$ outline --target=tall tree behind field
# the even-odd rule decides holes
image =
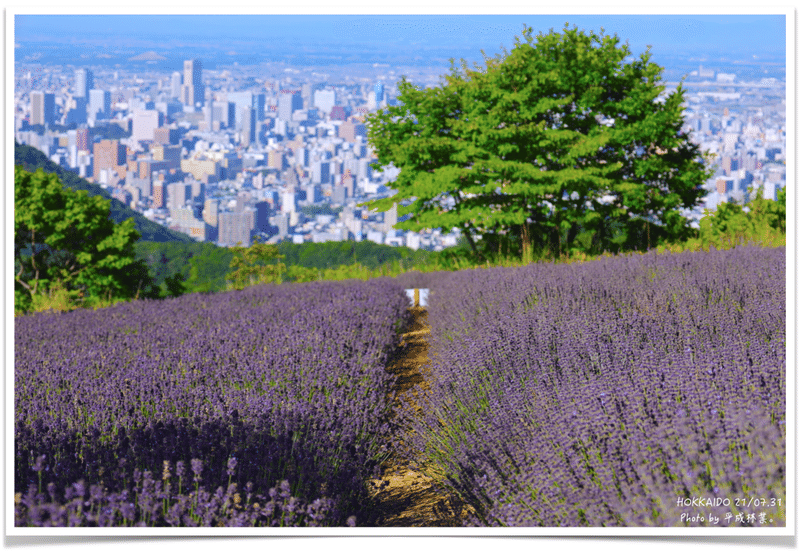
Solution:
[[[686,239],[691,233],[686,213],[707,193],[701,187],[711,174],[699,149],[683,131],[683,88],[664,96],[661,81],[662,68],[650,61],[649,51],[635,59],[618,37],[580,31],[565,25],[563,32],[533,35],[527,26],[511,51],[485,60],[485,66],[453,68],[437,88],[418,89],[404,79],[399,83],[399,103],[368,116],[368,135],[381,167],[393,165],[401,170],[395,182],[389,184],[399,192],[390,198],[368,202],[370,208],[386,210],[399,201],[398,216],[409,215],[395,227],[410,230],[460,228],[477,258],[502,250],[520,253],[531,247],[556,253],[575,249],[586,252],[615,251],[651,247],[661,242]]]

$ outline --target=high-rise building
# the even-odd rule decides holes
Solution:
[[[318,160],[311,163],[312,182],[316,184],[330,184],[330,163]]]
[[[296,111],[301,110],[303,106],[302,101],[302,97],[299,91],[286,90],[281,92],[278,101],[278,119],[288,122],[292,120],[292,114]]]
[[[146,140],[153,141],[155,130],[163,125],[164,119],[162,112],[154,110],[138,110],[133,112],[132,125],[132,138],[137,141],[142,141]]]
[[[87,121],[87,117],[88,97],[73,97],[67,104],[66,108],[67,110],[67,116],[66,123],[69,124],[75,123],[76,124],[85,124]]]
[[[179,136],[178,129],[165,126],[161,126],[154,130],[153,137],[154,142],[164,145],[172,144],[173,145],[177,144]]]
[[[152,204],[154,208],[163,208],[165,204],[165,185],[164,181],[152,181]]]
[[[321,110],[324,113],[330,113],[333,107],[336,103],[336,95],[335,90],[317,90],[314,94],[314,106]]]
[[[374,85],[375,98],[375,102],[379,105],[384,99],[384,87],[381,81],[379,81]]]
[[[391,209],[385,212],[384,213],[384,232],[388,232],[394,229],[395,224],[397,224],[398,215],[397,210],[397,203],[394,203]]]
[[[255,110],[256,116],[256,120],[260,122],[266,120],[266,97],[264,93],[253,94],[253,106]]]
[[[177,99],[181,97],[181,88],[182,82],[181,73],[177,71],[172,73],[171,80],[171,98]]]
[[[225,211],[218,214],[219,228],[218,246],[235,246],[250,247],[252,234],[255,227],[255,210],[251,208],[245,208],[236,212]]]
[[[235,123],[231,122],[237,130],[241,130],[244,123],[244,117],[243,110],[254,107],[254,96],[252,92],[233,92],[227,94],[227,101],[234,105]],[[230,128],[231,124],[228,125]]]
[[[365,138],[367,137],[366,126],[362,123],[358,123],[350,121],[346,121],[339,126],[338,132],[339,137],[350,142],[355,142],[357,136],[361,136]]]
[[[217,227],[218,223],[219,199],[206,199],[204,203],[204,207],[202,213],[204,221],[211,226]]]
[[[90,144],[90,140],[89,129],[84,127],[76,129],[76,146],[79,151],[89,151]]]
[[[258,232],[268,232],[270,228],[269,221],[269,216],[271,209],[270,204],[266,201],[259,201],[254,203],[255,215],[255,230]]]
[[[197,104],[204,105],[205,93],[202,77],[202,64],[200,60],[188,60],[184,61],[183,84],[181,90],[181,100],[184,105],[195,107]]]
[[[276,168],[282,170],[286,167],[285,157],[283,152],[275,150],[270,150],[267,154],[267,166],[271,168]]]
[[[347,118],[347,111],[344,106],[336,105],[331,108],[330,114],[330,120],[338,120],[345,121]]]
[[[241,139],[241,144],[246,148],[256,141],[256,118],[254,109],[251,107],[247,107],[241,111],[242,116]]]
[[[296,211],[296,196],[294,192],[285,192],[281,194],[281,213],[291,213]]]
[[[113,170],[120,172],[126,164],[127,154],[127,148],[116,140],[103,140],[94,144],[93,152],[94,154],[94,180],[99,181],[101,170]]]
[[[236,103],[229,101],[222,102],[213,102],[212,107],[213,112],[212,113],[213,121],[217,121],[220,123],[220,127],[229,128],[234,127],[236,119]]]
[[[281,214],[276,214],[273,220],[277,228],[278,234],[280,237],[284,237],[288,235],[289,221],[289,216],[284,213],[279,213]]]
[[[174,209],[184,206],[187,200],[191,198],[191,185],[184,182],[175,182],[167,185],[167,208]]]
[[[111,109],[110,93],[108,91],[97,89],[91,89],[89,93],[89,104],[88,117],[95,119],[109,118]]]
[[[75,88],[74,97],[88,98],[90,90],[94,89],[94,76],[92,70],[81,68],[75,71]]]
[[[262,93],[246,92],[229,92],[227,95],[227,101],[235,104],[236,129],[241,130],[242,121],[241,116],[243,110],[247,108],[253,109],[256,121],[263,121],[265,117],[266,96]]]
[[[30,95],[31,99],[31,110],[30,123],[33,125],[50,125],[54,123],[55,117],[55,98],[54,94],[37,91],[32,91]]]

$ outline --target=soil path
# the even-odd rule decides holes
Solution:
[[[377,517],[376,526],[385,527],[461,527],[468,512],[468,507],[462,504],[460,500],[437,487],[433,479],[403,464],[398,455],[394,455],[383,468],[383,477],[370,481],[370,490],[373,494]],[[397,405],[400,399],[413,401],[419,389],[428,387],[424,377],[427,372],[428,354],[427,335],[431,334],[427,322],[427,311],[422,307],[412,307],[413,320],[403,336],[399,354],[390,360],[386,370],[397,376],[395,387],[398,397]],[[402,446],[403,436],[410,428],[398,428],[399,434],[396,449]]]

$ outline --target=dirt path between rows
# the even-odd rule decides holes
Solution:
[[[384,466],[383,477],[370,481],[370,490],[375,503],[377,519],[375,526],[384,527],[462,527],[470,508],[465,505],[456,497],[437,487],[433,479],[404,465],[398,454]],[[404,335],[399,354],[388,363],[387,370],[397,376],[395,388],[399,398],[412,400],[420,388],[428,388],[424,376],[429,374],[426,368],[428,361],[427,336],[431,333],[427,323],[427,311],[422,307],[412,307],[411,311],[413,316],[412,322]],[[410,428],[398,428],[398,448],[402,446],[403,436]]]

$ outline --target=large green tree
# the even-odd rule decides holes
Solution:
[[[391,185],[398,192],[393,197],[369,202],[369,207],[385,211],[398,201],[399,229],[460,228],[475,254],[481,257],[492,251],[522,252],[530,246],[555,253],[576,249],[589,252],[650,247],[662,241],[686,239],[691,232],[685,211],[695,206],[705,193],[701,186],[711,176],[701,152],[683,131],[683,88],[665,96],[660,77],[663,69],[650,61],[649,51],[635,59],[617,37],[565,27],[563,32],[535,35],[527,26],[513,48],[470,69],[463,60],[460,69],[454,64],[439,86],[420,90],[403,78],[399,84],[399,102],[368,116],[368,137],[378,159],[377,167],[396,166],[401,172]]]
[[[135,258],[133,244],[140,237],[131,219],[117,225],[109,217],[109,201],[64,187],[57,176],[39,169],[32,174],[18,165],[15,169],[15,305],[18,310],[27,310],[36,296],[43,296],[55,289],[68,293],[77,304],[89,302],[93,299],[111,300],[155,296],[151,277],[144,262]]]

